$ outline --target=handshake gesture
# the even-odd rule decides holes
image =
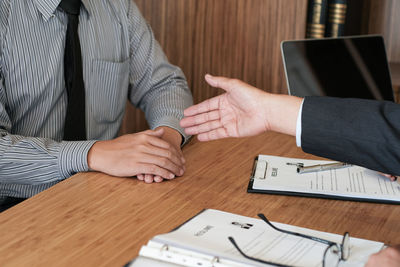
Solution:
[[[220,88],[226,91],[226,93],[210,99],[186,109],[184,113],[185,118],[181,120],[181,127],[185,128],[186,133],[192,135],[198,135],[199,141],[206,141],[229,137],[243,137],[256,135],[268,131],[276,131],[292,135],[296,134],[296,126],[297,116],[302,102],[301,98],[285,95],[277,95],[268,93],[258,89],[238,80],[221,77],[214,77],[206,74],[205,79],[211,86]]]

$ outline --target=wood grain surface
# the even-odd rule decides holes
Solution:
[[[206,143],[201,143],[193,140],[183,149],[187,162],[187,170],[184,176],[171,181],[155,184],[145,184],[133,178],[117,178],[98,173],[81,173],[0,214],[0,266],[121,266],[137,256],[140,247],[157,234],[168,232],[205,208],[213,208],[253,217],[262,211],[270,220],[340,234],[349,231],[351,236],[381,241],[389,244],[400,243],[400,205],[392,205],[261,194],[250,194],[246,192],[254,157],[259,154],[267,154],[292,157],[317,158],[302,152],[296,147],[294,138],[282,134],[268,133],[253,138],[239,139],[228,139]]]

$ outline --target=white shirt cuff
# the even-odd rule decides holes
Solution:
[[[301,119],[302,115],[302,109],[304,101],[304,98],[303,100],[300,107],[297,118],[296,129],[296,145],[299,147],[301,147],[301,141],[302,123]]]

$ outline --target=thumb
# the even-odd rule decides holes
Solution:
[[[228,78],[224,77],[220,77],[209,75],[211,74],[206,74],[205,77],[206,82],[211,86],[213,87],[220,88],[226,91],[226,92],[230,92],[233,88],[233,83],[231,82],[235,80]]]

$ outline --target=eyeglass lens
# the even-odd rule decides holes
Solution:
[[[346,232],[343,237],[341,251],[341,259],[343,260],[347,260],[349,258],[350,254],[350,237],[348,232]]]

